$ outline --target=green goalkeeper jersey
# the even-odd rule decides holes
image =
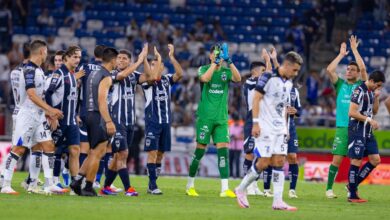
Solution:
[[[336,96],[337,94],[336,103],[336,126],[339,127],[348,127],[349,119],[349,108],[350,104],[351,96],[355,88],[359,86],[362,82],[363,81],[359,80],[352,84],[349,84],[346,80],[339,78],[338,79],[334,86],[336,89]]]
[[[200,102],[198,106],[197,115],[198,119],[201,119],[219,121],[228,120],[228,93],[229,83],[232,78],[232,73],[230,69],[226,67],[221,66],[219,70],[215,70],[210,81],[206,83],[201,83],[201,97]],[[198,73],[199,77],[203,75],[210,67],[210,65],[204,65],[199,68]]]

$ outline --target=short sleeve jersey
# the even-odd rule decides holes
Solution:
[[[355,88],[359,86],[362,82],[363,81],[359,80],[353,84],[349,84],[348,82],[343,79],[339,77],[337,81],[334,85],[336,92],[337,97],[336,98],[336,126],[339,127],[348,127],[349,118],[348,113],[350,104],[351,96]]]

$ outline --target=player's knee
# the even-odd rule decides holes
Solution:
[[[77,146],[72,146],[70,147],[69,148],[69,152],[70,156],[74,157],[78,157],[80,154],[80,148]]]
[[[369,162],[374,166],[376,167],[377,166],[381,163],[381,160],[379,156],[375,156],[377,157],[370,158]]]
[[[25,152],[25,148],[21,147],[13,147],[12,150],[13,153],[19,156],[22,156]]]
[[[254,158],[253,153],[249,153],[245,154],[245,159],[253,161]]]
[[[128,156],[128,151],[126,150],[122,151],[121,150],[118,154],[118,161],[126,161]]]
[[[291,164],[296,164],[298,162],[297,159],[297,155],[295,154],[288,154],[287,159],[288,163]]]
[[[42,146],[39,144],[35,145],[30,149],[34,152],[41,151],[42,151]]]
[[[157,159],[157,151],[149,151],[148,154],[148,162],[155,163]]]
[[[53,142],[51,141],[47,141],[40,143],[40,144],[42,148],[43,152],[51,152],[55,151],[55,146]]]
[[[198,142],[196,148],[204,149],[208,146],[207,145],[199,143]]]

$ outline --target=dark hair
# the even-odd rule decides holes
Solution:
[[[127,55],[130,60],[132,59],[132,56],[130,51],[125,49],[121,49],[120,51],[119,49],[119,54],[123,54]]]
[[[219,49],[221,48],[221,44],[214,44],[210,49],[210,53],[213,53],[216,48],[220,48]]]
[[[252,62],[250,65],[250,71],[251,71],[255,68],[260,67],[264,66],[262,67],[266,67],[266,66],[263,62],[259,61],[254,61],[256,62]]]
[[[35,40],[31,42],[30,46],[30,50],[32,53],[36,52],[39,48],[43,47],[47,47],[47,45],[45,41],[39,40]]]
[[[304,64],[303,63],[303,60],[301,56],[297,53],[293,51],[291,51],[287,53],[284,58],[284,61],[288,61],[292,63],[296,63],[300,65]]]
[[[24,43],[23,46],[23,57],[24,59],[28,59],[30,56],[30,44],[28,43]]]
[[[385,81],[385,76],[383,72],[379,70],[374,70],[376,71],[371,72],[369,76],[369,80],[373,80],[376,83],[380,82],[384,83]]]
[[[97,45],[94,50],[94,54],[95,58],[101,58],[99,59],[103,58],[103,52],[105,48],[108,48],[104,45]]]
[[[64,56],[65,52],[64,50],[59,50],[55,52],[55,56],[60,56],[58,55],[63,56]]]
[[[105,48],[103,52],[103,56],[102,58],[104,63],[108,63],[109,62],[113,59],[117,59],[116,58],[118,54],[118,51],[114,48],[110,47],[106,47],[108,48]]]
[[[347,66],[352,66],[350,65],[356,66],[358,71],[360,71],[360,69],[358,65],[355,61],[350,61],[352,62],[349,62]]]
[[[72,46],[68,47],[68,48],[63,55],[63,59],[66,57],[70,57],[74,55],[76,52],[77,51],[81,51],[81,48],[77,46]]]

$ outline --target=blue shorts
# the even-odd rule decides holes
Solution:
[[[254,139],[251,134],[252,132],[252,127],[253,127],[252,123],[246,123],[244,126],[244,151],[246,154],[250,154],[253,153],[254,145],[255,147],[254,140]]]
[[[361,159],[366,156],[375,154],[379,154],[378,145],[373,133],[368,134],[364,137],[361,132],[356,132],[351,129],[349,129],[348,134],[348,157],[352,159]]]
[[[80,126],[79,125],[80,138],[80,142],[88,142],[88,136],[86,122],[86,118],[84,117],[79,118],[81,119]]]
[[[79,127],[76,125],[60,125],[59,128],[52,133],[52,137],[54,142],[56,146],[63,146],[68,147],[72,145],[80,145],[80,136]]]
[[[161,124],[149,123],[145,125],[145,141],[144,150],[146,151],[150,151],[157,150],[163,152],[167,152],[171,150],[171,125],[169,124]]]
[[[112,140],[112,144],[111,142],[112,148],[112,152],[115,153],[122,151],[128,150],[129,147],[132,142],[134,134],[133,125],[129,125],[127,126],[123,124],[115,124],[116,128],[116,132]]]
[[[289,131],[291,132],[289,133],[290,137],[288,141],[288,148],[287,153],[298,153],[298,139],[297,134],[295,129]]]

